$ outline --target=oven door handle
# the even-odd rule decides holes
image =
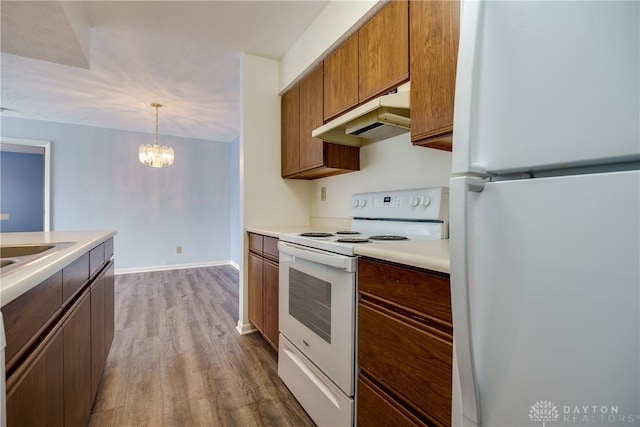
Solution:
[[[278,248],[280,252],[305,260],[327,266],[352,272],[356,272],[356,258],[355,258],[318,250],[311,248],[292,244],[280,241],[278,244]]]

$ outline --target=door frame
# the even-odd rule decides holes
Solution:
[[[0,136],[0,144],[7,144],[28,146],[37,147],[42,147],[44,152],[44,181],[43,222],[43,230],[46,232],[51,231],[51,217],[50,194],[50,175],[51,171],[50,166],[51,141],[16,138]]]

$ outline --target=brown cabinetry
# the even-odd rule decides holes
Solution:
[[[411,104],[411,141],[415,145],[448,150],[452,149],[453,114],[460,19],[460,1],[411,1],[409,30],[410,38]]]
[[[404,0],[393,0],[360,29],[358,33],[359,81],[359,94],[358,99],[360,103],[387,92],[392,89],[409,80],[409,43],[408,22],[409,18],[408,1]]]
[[[324,116],[324,120],[327,121],[343,113],[356,106],[359,100],[358,85],[358,51],[359,47],[358,38],[358,32],[339,47],[328,57],[324,61],[324,85],[323,90]]]
[[[360,258],[359,263],[358,363],[359,367],[357,406],[359,425],[368,425],[366,421],[387,420],[383,425],[449,425],[451,420],[452,362],[452,332],[449,279],[447,275],[375,260]]]
[[[7,382],[7,418],[10,426],[14,427],[39,425],[56,426],[87,426],[96,390],[95,379],[99,381],[113,335],[113,263],[110,259],[113,253],[112,240],[108,240],[2,308],[3,316],[6,322],[7,357],[5,367]],[[94,306],[94,289],[100,289],[101,306]],[[101,358],[93,351],[98,346],[102,347]],[[96,276],[90,277],[91,270]]]
[[[321,63],[308,75],[284,94],[281,99],[281,168],[282,176],[286,178],[303,179],[312,179],[359,170],[359,147],[345,147],[325,142],[311,136],[313,130],[323,124],[323,67]]]
[[[271,345],[277,350],[278,346],[278,321],[279,295],[278,290],[279,274],[278,251],[277,247],[278,239],[254,233],[248,233],[249,242],[248,267],[249,319]]]

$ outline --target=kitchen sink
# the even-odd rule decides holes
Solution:
[[[31,264],[60,250],[67,248],[76,242],[60,242],[58,243],[44,243],[20,244],[0,246],[0,275],[3,276],[19,270],[23,267]]]
[[[0,268],[3,268],[12,264],[14,264],[17,262],[14,260],[0,260]]]
[[[47,244],[43,245],[37,244],[39,245],[26,245],[4,246],[0,246],[0,258],[8,258],[26,256],[38,254],[47,251],[56,247],[56,245],[51,244]]]

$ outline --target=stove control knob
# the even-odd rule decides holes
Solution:
[[[425,207],[429,206],[431,202],[431,199],[428,197],[430,196],[422,196],[420,200],[420,204]]]
[[[352,206],[354,207],[358,207],[359,205],[359,201],[357,199],[353,199],[352,202]]]
[[[409,199],[409,203],[411,205],[409,206],[416,207],[419,205],[420,201],[418,197],[411,196]]]
[[[362,207],[366,206],[366,199],[361,199],[359,202],[359,206]]]

